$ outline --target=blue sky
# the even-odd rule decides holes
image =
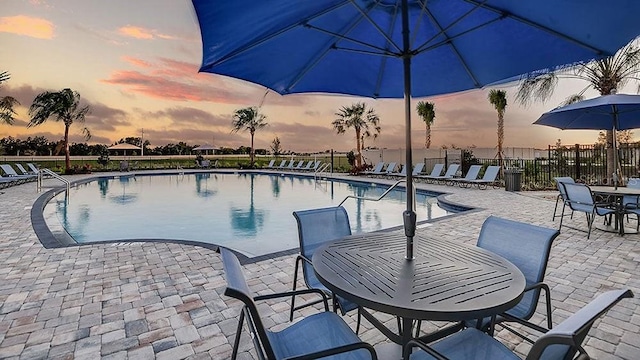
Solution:
[[[42,91],[70,88],[79,92],[93,110],[85,125],[94,133],[90,143],[110,144],[123,137],[140,135],[142,128],[146,138],[155,146],[184,141],[193,144],[213,143],[217,146],[236,147],[249,144],[248,133],[231,133],[231,120],[234,109],[259,105],[265,94],[264,88],[237,80],[198,72],[201,59],[201,46],[199,30],[191,2],[187,0],[86,1],[80,0],[3,0],[0,19],[1,71],[7,71],[13,76],[0,90],[0,95],[12,95],[21,102],[15,126],[0,125],[0,136],[22,137],[43,135],[54,141],[62,137],[62,124],[53,123],[26,129],[28,107],[35,96]],[[355,146],[354,133],[337,135],[331,127],[331,122],[340,107],[363,101],[380,115],[382,132],[378,140],[366,144],[386,148],[401,148],[404,144],[404,113],[402,100],[382,100],[330,95],[292,95],[284,97],[269,91],[261,108],[270,125],[256,134],[256,147],[268,148],[271,141],[278,135],[284,149],[299,151],[319,151],[331,148],[346,152]],[[489,88],[457,94],[413,100],[412,108],[420,100],[435,102],[436,118],[432,131],[432,148],[444,145],[495,147],[497,114],[487,99]],[[594,143],[597,137],[596,131],[564,131],[531,125],[542,113],[559,105],[566,97],[583,89],[587,85],[581,81],[561,80],[553,98],[545,104],[536,104],[526,107],[517,104],[514,98],[516,86],[506,86],[509,104],[505,116],[505,146],[545,148],[559,139],[565,144]],[[425,128],[415,113],[412,122],[414,147],[424,147]],[[72,141],[83,141],[78,126],[72,132]],[[587,97],[597,96],[596,92],[588,91]]]

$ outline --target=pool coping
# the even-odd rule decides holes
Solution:
[[[78,243],[73,238],[64,228],[51,230],[45,219],[44,212],[45,206],[57,195],[67,190],[63,185],[49,190],[36,199],[31,209],[31,221],[35,234],[45,249],[49,249],[102,244],[111,244],[115,245],[142,242],[167,242],[195,246],[212,250],[217,252],[220,245],[187,240],[162,238],[140,239],[124,239],[100,241],[85,243]],[[116,179],[122,177],[195,174],[200,173],[235,174],[240,173],[271,174],[277,173],[305,177],[318,177],[314,174],[290,172],[255,170],[230,170],[220,169],[198,170],[177,170],[173,171],[135,172],[128,172],[121,175],[97,175],[70,182],[72,187],[95,181],[101,178]],[[475,208],[447,200],[446,197],[449,193],[416,188],[416,191],[435,195],[439,206],[445,210],[455,213],[433,219],[420,221],[415,225],[419,227],[465,213],[483,210],[479,208]],[[236,251],[232,251],[238,256],[242,264],[253,263],[276,257],[284,256],[298,253],[300,248],[296,248],[250,257]],[[382,185],[389,185],[387,179],[376,178],[356,179],[349,177],[323,174],[320,178],[324,180],[334,180],[346,182],[369,183],[374,183]],[[400,225],[394,227],[382,229],[377,231],[394,231],[404,227]],[[406,189],[404,185],[397,186]]]

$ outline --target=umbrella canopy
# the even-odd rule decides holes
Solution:
[[[193,148],[194,151],[202,151],[213,150],[217,149],[214,146],[206,144]]]
[[[203,44],[202,71],[230,76],[263,85],[281,94],[312,92],[340,93],[377,98],[405,98],[406,164],[412,164],[411,143],[411,110],[410,97],[435,95],[477,88],[531,71],[548,70],[557,66],[611,55],[639,34],[637,16],[640,11],[640,1],[618,0],[603,6],[600,0],[548,0],[526,1],[486,0],[334,0],[312,1],[286,0],[259,1],[251,0],[192,0],[200,26]],[[407,171],[407,209],[403,215],[407,240],[407,258],[412,259],[415,221],[412,173]]]
[[[571,104],[566,106],[560,107],[545,113],[537,120],[533,123],[539,125],[544,125],[561,129],[600,130],[613,130],[615,135],[613,137],[614,163],[616,167],[615,183],[618,175],[619,165],[617,159],[617,140],[615,134],[615,130],[628,130],[640,127],[640,95],[616,94],[611,95],[605,95]]]
[[[108,147],[109,150],[140,150],[141,148],[137,146],[131,144],[125,143],[121,143],[119,144],[118,144]]]
[[[604,130],[628,130],[640,127],[640,95],[615,94],[613,95],[605,95],[571,104],[563,107],[559,107],[543,114],[534,124],[555,127],[561,129]]]

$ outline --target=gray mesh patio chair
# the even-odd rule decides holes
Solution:
[[[598,203],[596,202],[590,189],[587,185],[575,183],[560,182],[561,186],[563,186],[565,190],[565,206],[563,206],[560,223],[559,230],[561,230],[563,225],[563,221],[565,214],[565,210],[568,206],[573,211],[584,212],[586,215],[588,226],[587,235],[587,239],[589,239],[592,227],[592,225],[596,215],[600,216],[615,215],[616,210],[607,206],[611,205],[608,203]],[[582,230],[580,229],[572,228],[576,230]]]
[[[467,171],[467,172],[463,178],[455,178],[447,179],[446,181],[448,185],[464,184],[465,182],[477,179],[480,171],[483,167],[480,165],[471,165]]]
[[[445,182],[450,179],[454,177],[458,170],[460,166],[459,164],[451,164],[447,169],[444,175],[432,176],[433,175],[423,176],[419,177],[423,179],[424,179],[428,182]],[[432,173],[434,172],[433,170]]]
[[[571,183],[575,183],[574,179],[570,177],[555,177],[554,180],[556,183],[557,188],[559,192],[558,196],[557,197],[552,220],[555,221],[556,216],[557,217],[559,217],[559,215],[557,216],[557,209],[559,201],[562,200],[563,204],[564,207],[565,205],[565,200],[566,196],[564,188],[561,184],[562,182]]]
[[[640,231],[640,196],[625,195],[622,200],[625,212],[627,216],[631,214],[636,215],[637,224],[636,231]],[[627,182],[627,187],[630,188],[640,189],[640,178],[629,178]]]
[[[633,293],[629,289],[608,291],[602,294],[554,328],[543,335],[533,344],[526,358],[528,360],[540,359],[549,360],[562,360],[573,359],[578,353],[580,359],[590,359],[582,345],[594,322],[622,299],[633,297]],[[506,359],[520,360],[519,356],[514,353],[496,339],[475,328],[468,328],[462,331],[449,336],[431,345],[426,344],[418,340],[411,340],[404,349],[404,358],[414,360],[448,359],[499,360]],[[419,347],[418,351],[411,353],[414,347]]]
[[[516,322],[543,333],[552,328],[552,315],[550,290],[547,284],[543,282],[553,241],[559,234],[558,230],[491,216],[483,224],[477,242],[477,246],[499,255],[513,263],[524,274],[526,281],[526,288],[522,299],[517,305],[506,312],[496,317],[494,324],[501,323],[508,330],[528,341],[534,342],[503,323],[508,322]],[[543,290],[545,294],[547,329],[528,321],[535,313],[540,296]],[[491,318],[486,318],[478,321],[467,322],[466,326],[479,328],[490,333]]]
[[[380,175],[386,173],[382,170],[385,164],[386,163],[382,161],[378,163],[371,171],[364,171],[363,174],[366,175]]]
[[[332,298],[334,311],[340,310],[343,315],[348,312],[358,308],[356,304],[333,294],[316,277],[311,259],[316,249],[326,243],[351,235],[351,230],[348,215],[343,206],[298,211],[292,212],[297,222],[299,239],[300,253],[296,259],[293,286],[295,292],[298,282],[298,274],[301,269],[304,281],[307,287],[311,289],[320,289]],[[291,300],[290,320],[292,320],[294,311],[317,303],[319,302],[309,302],[296,307],[295,302],[295,295]],[[358,312],[356,332],[358,332],[361,318],[360,313]]]
[[[314,359],[321,358],[362,360],[367,359],[377,359],[375,351],[371,345],[363,342],[359,338],[344,321],[341,317],[334,313],[329,311],[326,295],[321,291],[316,289],[305,289],[294,292],[276,293],[256,296],[250,291],[241,266],[236,256],[229,250],[225,248],[220,249],[227,286],[225,290],[225,295],[240,300],[244,305],[241,310],[231,357],[232,360],[236,360],[242,330],[246,321],[259,358],[272,360],[281,359]],[[257,301],[290,297],[294,294],[310,294],[315,293],[323,298],[325,311],[307,317],[280,331],[270,331],[265,328],[256,304]]]
[[[463,180],[458,183],[460,187],[470,187],[476,185],[480,189],[486,189],[490,184],[495,188],[497,185],[497,178],[499,174],[501,167],[495,165],[493,166],[489,166],[486,168],[482,178],[476,179],[467,180]]]

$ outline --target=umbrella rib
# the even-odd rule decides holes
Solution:
[[[330,35],[336,38],[367,47],[380,51],[379,53],[371,51],[372,52],[363,51],[361,52],[368,53],[378,55],[399,56],[395,53],[383,48],[367,43],[345,36],[341,34],[317,27],[310,24],[305,24],[305,27]],[[335,44],[331,46],[336,49],[350,49],[346,48],[340,47]],[[356,51],[355,49],[352,50]]]
[[[385,70],[387,63],[387,57],[383,57],[381,61],[375,88],[374,93],[374,97],[376,98],[379,96],[381,87],[382,87],[382,82]],[[391,33],[393,29],[398,18],[398,6],[396,5],[394,9],[394,13],[392,19],[389,24],[389,33]],[[386,50],[388,50],[389,43]]]
[[[201,67],[200,71],[207,70],[212,68],[229,60],[266,42],[298,26],[335,10],[347,4],[350,0],[345,0],[342,2],[338,3],[331,7],[325,9],[314,14],[312,14],[308,17],[298,22],[285,27],[275,32],[258,39],[254,42],[248,43],[244,46],[230,52],[216,61],[206,66]]]
[[[575,38],[566,35],[541,24],[535,22],[525,18],[495,7],[486,4],[486,1],[480,2],[476,0],[462,0],[483,8],[500,14],[504,17],[508,17],[515,20],[539,29],[558,37],[574,43],[587,49],[595,53],[599,56],[605,55],[610,56],[613,54],[583,42]]]
[[[388,44],[390,44],[394,47],[400,52],[402,52],[401,48],[376,24],[363,9],[358,6],[355,2],[355,0],[350,0],[351,3],[374,28],[387,40]]]

